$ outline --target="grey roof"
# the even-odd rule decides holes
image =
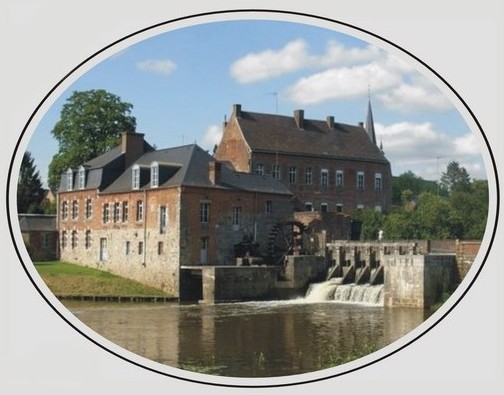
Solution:
[[[30,214],[19,214],[18,216],[21,232],[40,231],[50,232],[53,231],[57,231],[56,215]]]
[[[140,189],[150,189],[150,168],[153,162],[157,162],[159,166],[159,188],[182,186],[189,186],[250,191],[281,194],[292,194],[282,183],[272,177],[243,173],[238,173],[223,165],[221,175],[221,181],[217,186],[211,183],[209,177],[209,163],[215,161],[211,155],[196,144],[182,146],[145,153],[118,177],[103,193],[114,193],[132,191],[132,170],[134,166],[140,166]]]
[[[368,110],[364,127],[371,141],[376,145],[376,138],[375,134],[374,123],[371,105],[371,101],[369,99],[368,106]]]
[[[294,117],[271,114],[267,114],[244,111],[240,111],[240,116],[235,118],[238,123],[247,143],[252,151],[271,152],[322,157],[372,161],[384,163],[388,161],[378,147],[371,141],[362,125],[351,125],[334,122],[334,127],[330,127],[327,121],[304,119],[303,129],[298,128]]]

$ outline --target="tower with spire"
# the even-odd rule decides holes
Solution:
[[[368,97],[368,108],[364,127],[371,141],[376,145],[376,137],[375,133],[373,116],[370,97]]]

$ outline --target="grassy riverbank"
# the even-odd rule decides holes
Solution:
[[[41,277],[54,295],[62,298],[85,297],[91,296],[98,297],[161,297],[165,298],[170,296],[159,289],[146,286],[135,281],[117,276],[108,272],[96,269],[58,261],[51,262],[35,263],[36,268]]]

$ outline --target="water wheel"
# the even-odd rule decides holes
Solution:
[[[273,226],[268,236],[267,259],[270,264],[277,265],[282,265],[286,255],[298,255],[303,253],[302,235],[306,231],[306,227],[303,223],[296,221],[286,221],[284,222],[279,222]]]

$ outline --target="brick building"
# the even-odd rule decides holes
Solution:
[[[34,214],[19,214],[18,217],[23,240],[32,261],[36,262],[41,261],[55,260],[57,258],[58,246],[58,234],[56,224],[56,215]]]
[[[204,265],[235,265],[235,245],[245,239],[255,241],[262,253],[267,248],[268,234],[275,224],[291,216],[293,211],[292,194],[281,182],[270,177],[235,171],[215,159],[196,144],[160,150],[154,150],[139,133],[122,133],[121,145],[75,169],[70,169],[62,175],[58,196],[58,225],[60,241],[61,260],[99,268],[161,288],[175,296],[179,295],[181,268]]]
[[[391,166],[376,141],[371,105],[369,105],[365,124],[353,125],[337,123],[331,115],[325,121],[305,119],[303,110],[296,110],[293,117],[243,111],[240,104],[234,104],[229,121],[225,122],[223,136],[214,156],[217,160],[230,162],[237,171],[268,175],[283,182],[295,195],[299,203],[299,210],[329,212],[343,212],[350,213],[357,208],[371,207],[381,211],[388,211],[391,203]]]

